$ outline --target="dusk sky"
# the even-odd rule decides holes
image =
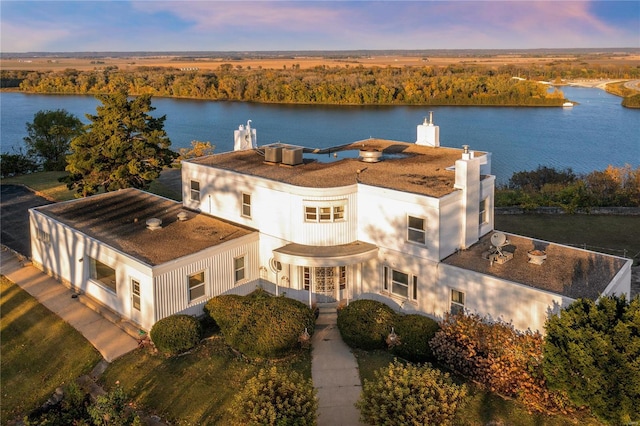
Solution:
[[[404,49],[503,49],[640,47],[640,1],[393,1],[60,1],[0,1],[1,52],[166,51],[218,51]]]

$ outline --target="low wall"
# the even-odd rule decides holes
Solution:
[[[508,215],[531,214],[548,214],[552,215],[563,214],[569,214],[566,211],[559,207],[539,207],[535,209],[526,209],[519,207],[496,207],[493,212],[497,215]],[[640,216],[640,207],[594,207],[586,209],[578,209],[573,213],[576,214],[609,215]]]

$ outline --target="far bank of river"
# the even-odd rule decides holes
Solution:
[[[192,140],[209,141],[216,146],[216,152],[233,150],[233,131],[249,120],[257,132],[258,145],[278,142],[320,148],[344,144],[373,137],[410,142],[416,141],[416,128],[433,110],[434,121],[440,128],[441,145],[455,147],[468,145],[473,149],[491,152],[494,173],[500,182],[506,182],[513,172],[534,169],[539,165],[560,168],[571,168],[580,174],[606,168],[610,164],[621,167],[625,164],[640,165],[640,112],[621,107],[620,98],[595,88],[562,87],[566,97],[579,104],[571,108],[461,107],[272,105],[163,98],[153,98],[156,115],[166,115],[165,127],[175,149],[189,146]],[[86,121],[85,114],[94,114],[99,102],[91,96],[32,95],[3,91],[0,95],[0,146],[2,152],[11,152],[23,146],[22,139],[26,134],[25,126],[39,110],[64,109]]]

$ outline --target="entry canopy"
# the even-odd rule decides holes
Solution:
[[[376,245],[359,241],[347,244],[330,246],[312,246],[292,243],[274,250],[274,259],[282,263],[291,264],[300,266],[319,267],[332,267],[349,265],[361,263],[377,256],[378,248]]]

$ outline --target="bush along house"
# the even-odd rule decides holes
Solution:
[[[322,150],[280,143],[258,146],[250,122],[235,131],[234,151],[191,159],[182,163],[182,204],[133,188],[30,209],[32,260],[40,268],[147,331],[159,319],[178,313],[200,315],[207,299],[225,293],[247,294],[259,287],[277,295],[295,298],[308,304],[347,303],[355,299],[367,298],[382,301],[402,312],[421,313],[437,319],[449,312],[464,310],[512,323],[517,329],[543,330],[544,321],[577,298],[630,293],[631,260],[505,233],[494,230],[494,177],[491,173],[491,153],[475,151],[466,146],[459,149],[440,146],[438,127],[430,117],[418,126],[415,143],[372,138]]]

